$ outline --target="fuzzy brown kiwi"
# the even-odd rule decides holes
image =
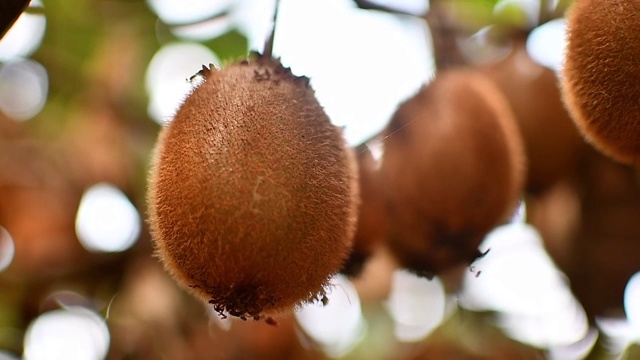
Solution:
[[[328,278],[339,270],[351,248],[357,209],[357,175],[353,154],[346,146],[340,130],[332,125],[316,99],[307,78],[295,76],[278,61],[255,54],[250,59],[233,64],[220,70],[203,68],[204,82],[188,96],[169,125],[162,131],[157,144],[150,176],[148,200],[150,225],[158,256],[179,283],[210,304],[222,315],[259,319],[323,297]]]
[[[524,143],[527,160],[527,168],[526,191],[533,193],[540,193],[548,189],[561,179],[566,176],[576,167],[580,153],[585,147],[584,141],[563,104],[557,77],[552,70],[534,61],[527,52],[525,39],[517,39],[510,54],[501,61],[481,67],[481,71],[494,81],[502,91],[511,106]]]
[[[381,170],[386,193],[389,218],[388,247],[402,266],[420,275],[430,276],[465,262],[471,262],[481,255],[477,248],[483,238],[491,229],[505,220],[512,212],[523,189],[525,160],[522,142],[509,105],[496,85],[479,72],[467,69],[452,69],[441,73],[413,97],[399,106],[386,130]]]
[[[375,250],[385,237],[387,219],[384,196],[377,162],[369,149],[365,144],[355,148],[358,167],[359,190],[360,196],[360,204],[356,229],[352,250],[347,260],[340,271],[347,276],[357,277],[362,271],[364,266]]]
[[[570,10],[567,21],[567,46],[562,78],[564,99],[577,125],[588,141],[605,154],[621,162],[635,164],[640,163],[640,59],[640,17],[640,3],[636,0],[577,0]]]

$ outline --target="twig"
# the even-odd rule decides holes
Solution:
[[[276,29],[280,0],[275,0],[275,6],[272,27],[271,32],[269,36],[266,40],[263,51],[263,55],[268,58],[272,57],[274,41]]]
[[[211,21],[224,18],[228,16],[229,12],[226,10],[221,12],[213,14],[204,18],[192,21],[182,22],[164,22],[162,23],[170,27],[179,27],[195,25],[210,21]]]
[[[435,66],[437,71],[456,66],[466,65],[467,61],[461,52],[458,43],[458,30],[449,18],[449,14],[443,4],[433,1],[429,12],[426,17],[427,22],[431,31],[434,53]]]
[[[21,14],[27,7],[29,3],[29,0],[2,0],[0,3],[0,39],[4,36]]]
[[[426,15],[425,13],[417,14],[408,12],[394,8],[383,5],[377,4],[373,2],[366,0],[353,0],[357,7],[364,10],[374,10],[381,11],[394,14],[406,15],[413,16],[422,17]]]
[[[457,42],[457,30],[449,20],[446,12],[445,5],[440,1],[436,0],[432,0],[428,13],[419,14],[411,13],[384,5],[377,4],[368,0],[353,0],[358,8],[366,10],[375,10],[393,14],[406,15],[422,18],[427,22],[430,29],[433,41],[434,55],[436,69],[439,70],[454,66],[463,65],[467,63],[460,51]]]

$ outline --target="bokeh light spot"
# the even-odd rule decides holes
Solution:
[[[625,312],[628,320],[632,327],[640,334],[640,271],[631,277],[626,286],[624,294],[624,302]]]
[[[525,200],[521,199],[518,204],[518,205],[515,210],[511,217],[510,222],[515,223],[525,223],[527,219],[526,203]]]
[[[429,9],[429,1],[419,0],[369,0],[370,3],[376,4],[394,9],[408,13],[418,15],[426,13]]]
[[[394,330],[397,340],[408,342],[418,341],[424,338],[440,324],[445,314],[445,302],[446,298],[443,284],[437,276],[431,280],[417,276],[404,270],[394,271],[391,292],[386,305],[395,323]]]
[[[417,18],[396,16],[379,12],[356,9],[351,1],[335,0],[315,0],[311,1],[283,0],[280,7],[279,19],[275,42],[275,54],[281,56],[284,64],[291,67],[294,74],[309,76],[318,100],[333,123],[338,126],[344,126],[344,136],[350,145],[359,144],[381,131],[386,125],[399,103],[410,97],[429,79],[433,72],[433,60],[429,52],[430,39],[424,22]]]
[[[351,350],[364,335],[366,328],[366,324],[362,315],[359,296],[355,288],[347,278],[342,275],[337,275],[332,278],[327,296],[329,300],[326,306],[319,303],[306,306],[295,313],[296,320],[305,333],[320,345],[326,354],[333,357],[339,357]]]
[[[490,249],[488,254],[474,263],[474,267],[481,272],[480,276],[468,273],[465,279],[465,285],[459,296],[460,304],[464,307],[479,311],[488,310],[499,312],[499,324],[509,336],[520,341],[540,347],[561,346],[572,344],[584,338],[588,331],[588,323],[585,311],[570,291],[565,275],[559,271],[545,250],[539,234],[532,226],[519,222],[515,222],[497,228],[488,235],[480,246],[483,251]]]
[[[628,345],[633,342],[640,342],[640,334],[638,334],[626,318],[595,317],[595,322],[599,330],[600,330],[607,340],[605,345],[609,352],[615,354],[621,354]]]
[[[19,360],[20,358],[14,354],[13,354],[0,350],[0,360]]]
[[[498,316],[498,325],[512,338],[531,345],[542,348],[548,348],[566,346],[579,342],[585,338],[588,334],[589,328],[586,314],[579,303],[576,301],[561,307],[554,311],[549,312],[545,314],[532,314],[500,313]]]
[[[174,0],[146,0],[149,6],[160,18],[163,21],[170,24],[179,24],[192,23],[200,21],[225,10],[235,0],[190,0],[187,7],[183,2]]]
[[[480,310],[494,310],[522,314],[542,314],[553,310],[568,303],[573,299],[564,276],[555,266],[545,251],[539,234],[534,228],[526,224],[516,222],[497,228],[488,235],[480,246],[481,251],[490,250],[488,254],[474,263],[475,268],[481,272],[481,276],[477,276],[472,273],[466,274],[465,286],[461,295],[461,301],[472,308]]]
[[[527,40],[526,48],[532,58],[539,63],[557,72],[561,69],[563,61],[566,44],[566,23],[564,19],[557,19],[548,22],[538,27],[532,31]]]
[[[640,343],[640,272],[636,272],[629,280],[626,286],[624,294],[624,307],[627,318],[596,317],[596,323],[598,327],[606,337],[608,351],[614,354],[622,354],[625,349],[632,343]]]
[[[49,84],[47,70],[40,64],[31,60],[16,60],[0,65],[0,110],[12,118],[18,120],[27,120],[33,117],[39,113],[45,105],[47,98]]]
[[[69,307],[69,308],[47,312],[41,315],[32,322],[27,329],[24,341],[24,360],[100,360],[105,358],[109,347],[110,339],[109,331],[104,320],[96,313],[85,308],[79,307]]]
[[[204,41],[212,39],[222,35],[231,29],[231,24],[229,16],[217,19],[214,19],[195,24],[172,27],[170,32],[181,38],[189,40]]]
[[[89,251],[104,252],[114,252],[123,251],[131,247],[137,240],[141,230],[139,213],[126,196],[118,189],[108,184],[102,183],[93,186],[86,191],[81,200],[76,219],[76,233],[83,246]]]
[[[150,96],[148,108],[148,112],[152,119],[161,124],[166,124],[175,113],[187,94],[193,90],[195,84],[188,81],[190,77],[202,69],[203,65],[213,64],[219,66],[219,60],[215,54],[205,46],[195,43],[173,43],[164,46],[155,54],[148,67],[146,74],[146,87]]]
[[[275,4],[275,0],[243,0],[238,2],[233,8],[230,16],[236,27],[247,37],[249,49],[262,52],[266,40],[271,31]],[[281,34],[282,15],[279,13],[277,34]]]
[[[53,306],[63,308],[76,306],[87,307],[91,307],[92,305],[91,300],[79,293],[74,291],[68,290],[59,290],[55,291],[48,295],[42,303],[42,306]]]
[[[586,358],[593,348],[599,336],[599,332],[595,328],[591,328],[583,339],[575,343],[569,345],[553,347],[548,351],[547,356],[549,360],[581,360]]]
[[[0,226],[0,271],[2,271],[9,267],[14,257],[15,253],[15,247],[14,242],[11,236],[8,231],[4,228]]]
[[[10,29],[0,41],[0,61],[7,61],[18,58],[24,58],[29,56],[35,52],[39,47],[43,39],[46,27],[46,17],[41,14],[30,14],[23,12]],[[43,7],[40,1],[31,1],[31,6]]]

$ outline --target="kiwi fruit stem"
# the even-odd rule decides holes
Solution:
[[[274,13],[272,23],[272,28],[270,33],[265,42],[263,53],[264,58],[271,58],[273,53],[273,48],[275,35],[277,24],[278,13],[280,4],[280,0],[275,0],[274,7]]]

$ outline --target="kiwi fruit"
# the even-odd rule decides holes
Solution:
[[[527,168],[526,189],[528,193],[538,194],[546,191],[563,178],[566,178],[577,165],[579,155],[585,147],[584,141],[563,104],[557,76],[552,70],[534,61],[527,52],[525,39],[516,39],[508,56],[500,61],[482,66],[480,70],[498,85],[507,99],[512,109],[524,143],[527,160]]]
[[[421,275],[428,277],[464,263],[469,263],[481,255],[477,248],[484,237],[492,228],[506,220],[515,208],[523,188],[526,161],[522,143],[512,112],[505,98],[494,83],[478,71],[465,68],[452,68],[436,75],[435,79],[397,109],[386,129],[381,169],[389,218],[387,245],[402,267]]]
[[[357,224],[351,253],[341,269],[341,273],[351,277],[360,276],[365,264],[385,237],[387,219],[384,196],[378,167],[379,163],[374,158],[368,146],[364,144],[355,149],[358,167],[359,190],[360,198]]]
[[[640,62],[640,40],[638,36],[640,32],[640,2],[633,0],[577,0],[570,10],[567,19],[567,44],[564,66],[562,72],[562,86],[564,98],[576,124],[588,141],[605,154],[620,162],[638,165],[640,158]]]
[[[575,202],[577,206],[576,225],[566,241],[567,255],[563,261],[556,261],[570,281],[572,292],[584,308],[590,319],[610,313],[622,305],[625,287],[631,276],[638,271],[640,262],[640,226],[640,189],[637,169],[616,161],[591,148],[586,154],[570,186],[576,197]]]
[[[330,276],[339,271],[351,248],[359,198],[355,156],[346,145],[340,129],[332,125],[316,98],[307,78],[295,76],[277,60],[254,53],[249,59],[234,63],[220,70],[204,67],[200,74],[205,79],[185,100],[170,123],[162,130],[157,143],[150,173],[148,197],[150,227],[158,256],[175,279],[199,298],[212,305],[221,316],[274,320],[269,315],[283,312],[309,301],[324,299],[324,289]]]

